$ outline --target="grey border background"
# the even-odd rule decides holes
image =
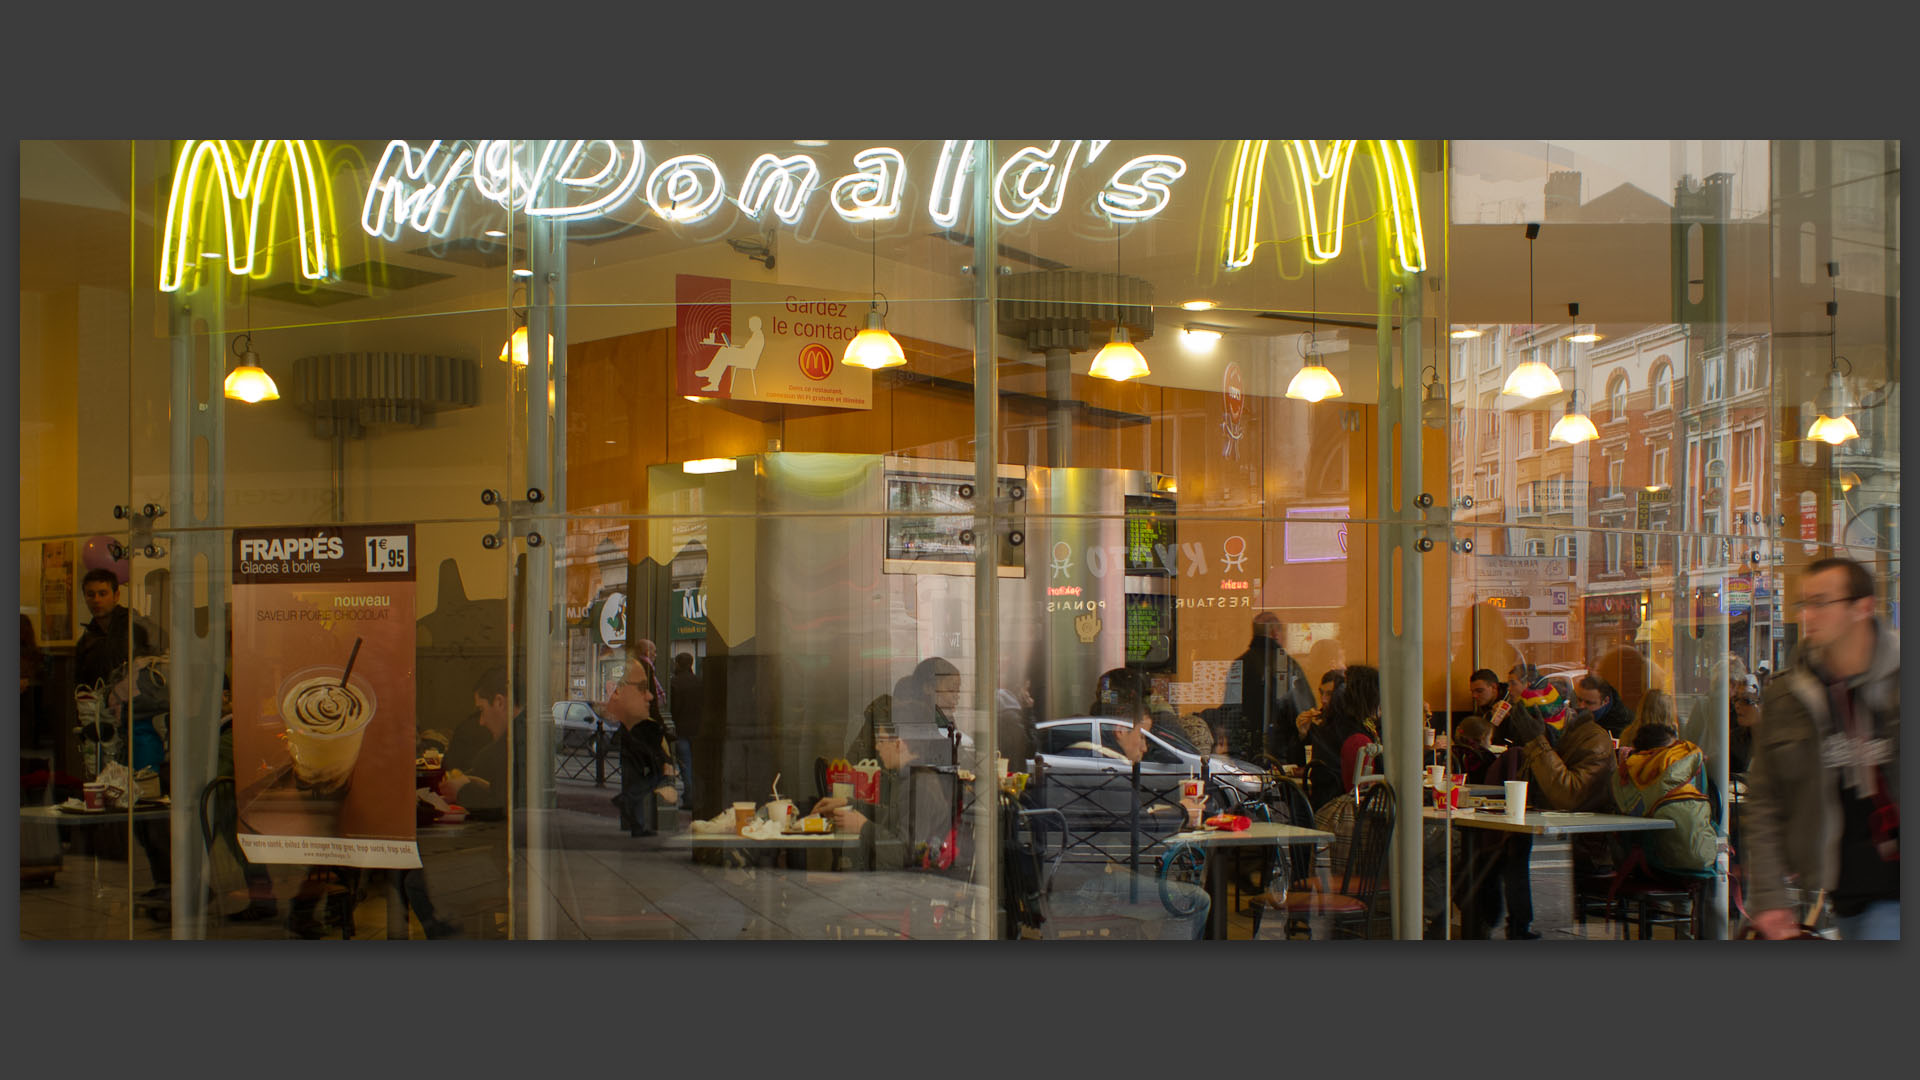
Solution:
[[[1717,7],[1695,14],[1671,4],[1310,9],[1265,4],[1051,5],[731,5],[671,16],[641,4],[587,8],[569,30],[529,31],[528,20],[560,18],[556,4],[437,4],[412,14],[382,5],[177,5],[16,15],[4,80],[9,136],[0,183],[0,248],[18,253],[18,138],[169,137],[213,126],[239,133],[434,133],[450,122],[518,135],[645,127],[674,138],[1098,131],[1225,138],[1277,124],[1451,138],[1572,132],[1591,137],[1887,137],[1913,125],[1910,39],[1884,9],[1851,3]],[[1281,1073],[1329,1068],[1366,1076],[1406,1066],[1551,1076],[1639,1068],[1806,1074],[1856,1060],[1870,1068],[1911,1043],[1913,1024],[1894,1019],[1912,985],[1911,945],[1795,947],[1368,944],[1059,950],[1014,946],[528,943],[335,947],[78,943],[29,945],[8,943],[0,1013],[12,1075],[371,1069],[527,1076],[595,1070],[732,1076],[753,1069],[869,1077],[897,1070]],[[348,1021],[335,1033],[304,1033],[289,1017],[330,1001]],[[18,330],[17,254],[0,268],[0,310]],[[796,1007],[781,1016],[758,1004],[768,987],[787,988]],[[0,397],[18,418],[17,344]],[[6,890],[0,932],[18,924],[18,893]],[[0,574],[0,606],[18,600],[14,576]],[[18,487],[0,505],[18,537]],[[17,832],[0,829],[0,860],[18,849]]]

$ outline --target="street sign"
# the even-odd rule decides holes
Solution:
[[[1508,614],[1505,618],[1508,628],[1522,632],[1515,640],[1525,643],[1532,642],[1566,642],[1570,640],[1570,619],[1563,616],[1542,616],[1519,614]]]

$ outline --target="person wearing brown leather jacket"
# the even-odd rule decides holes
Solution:
[[[1576,712],[1555,744],[1548,740],[1543,722],[1529,710],[1518,709],[1503,724],[1519,752],[1524,755],[1520,779],[1529,781],[1528,802],[1562,812],[1603,811],[1611,807],[1611,779],[1617,763],[1611,736],[1590,712]]]
[[[1514,708],[1500,726],[1512,745],[1505,756],[1521,755],[1518,764],[1500,763],[1512,770],[1511,778],[1528,781],[1528,804],[1563,812],[1608,810],[1612,805],[1611,781],[1617,765],[1612,738],[1590,711],[1574,713],[1555,742],[1548,737],[1546,720],[1536,708]],[[1612,860],[1605,837],[1575,837],[1571,847],[1576,877],[1598,875]],[[1512,862],[1508,890],[1513,896],[1530,890],[1524,868],[1531,855],[1531,837],[1511,836],[1507,856]],[[1516,926],[1510,916],[1508,937],[1538,937],[1529,928]],[[1521,906],[1530,915],[1530,896]]]

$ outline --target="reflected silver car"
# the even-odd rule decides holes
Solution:
[[[1080,828],[1104,830],[1125,828],[1133,801],[1130,782],[1131,763],[1121,750],[1118,733],[1130,723],[1106,717],[1065,717],[1036,724],[1036,754],[1046,774],[1044,797],[1048,805],[1062,810]],[[1178,800],[1178,781],[1200,774],[1202,757],[1206,757],[1210,781],[1209,812],[1231,809],[1261,791],[1263,772],[1257,765],[1223,755],[1205,755],[1177,729],[1158,725],[1145,731],[1146,751],[1141,763],[1141,828],[1152,837],[1177,831],[1185,824]]]

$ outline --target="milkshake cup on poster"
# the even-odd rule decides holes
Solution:
[[[370,685],[357,674],[349,676],[346,686],[341,685],[342,668],[338,664],[304,669],[291,676],[282,686],[279,701],[297,786],[323,795],[345,789],[353,773],[366,730],[375,715],[376,700]]]

